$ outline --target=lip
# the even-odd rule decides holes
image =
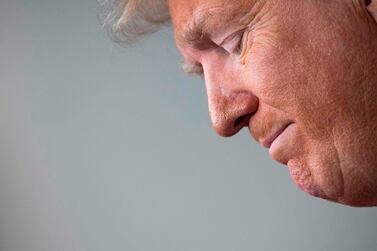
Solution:
[[[265,138],[266,139],[261,140],[261,145],[265,147],[266,148],[270,148],[274,141],[289,127],[292,123],[288,123],[276,131],[272,134]]]

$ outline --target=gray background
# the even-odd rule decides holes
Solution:
[[[171,251],[328,250],[377,250],[377,208],[357,209],[338,205],[310,197],[295,187],[285,167],[270,161],[267,151],[260,148],[245,131],[230,139],[221,139],[212,131],[207,113],[206,95],[201,78],[185,76],[179,69],[180,57],[175,48],[169,27],[129,48],[121,48],[109,40],[97,21],[95,1],[19,0],[0,0],[0,236],[0,251],[48,251],[63,250],[114,251]]]

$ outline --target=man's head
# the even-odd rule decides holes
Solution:
[[[178,48],[185,59],[188,71],[203,73],[208,96],[209,109],[212,123],[217,133],[223,136],[231,136],[247,126],[251,134],[260,144],[269,149],[272,158],[287,165],[293,180],[304,191],[312,195],[345,204],[356,206],[377,206],[377,24],[374,18],[377,14],[377,1],[353,0],[243,0],[236,1],[215,0],[168,0],[167,2]]]

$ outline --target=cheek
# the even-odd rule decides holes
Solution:
[[[339,107],[348,107],[343,103],[352,101],[352,90],[347,91],[344,79],[339,79],[339,76],[346,76],[345,70],[347,66],[342,58],[343,53],[329,53],[336,50],[325,48],[321,50],[314,45],[303,46],[298,40],[300,46],[289,43],[281,43],[279,47],[271,46],[267,46],[258,48],[250,55],[249,59],[245,65],[245,74],[255,94],[262,102],[286,112],[305,123],[309,129],[312,127],[315,132],[320,131],[329,127],[329,122],[334,121],[334,115],[339,111]]]
[[[304,96],[305,89],[303,84],[305,76],[303,67],[297,67],[298,61],[296,56],[295,61],[286,56],[287,53],[282,51],[275,47],[268,47],[264,46],[253,50],[245,64],[243,71],[244,78],[249,87],[259,99],[262,102],[280,110],[290,113],[296,113],[297,98]]]

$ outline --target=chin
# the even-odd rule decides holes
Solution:
[[[353,207],[373,207],[377,206],[377,199],[375,194],[366,193],[364,194],[356,194],[354,195],[341,198],[337,201],[336,202],[341,204]]]
[[[354,188],[352,189],[345,189],[343,177],[340,175],[324,175],[330,173],[325,172],[316,175],[310,170],[334,170],[335,166],[320,166],[310,167],[303,162],[305,161],[292,160],[287,163],[291,178],[300,190],[312,196],[336,203],[354,207],[370,207],[377,206],[377,194],[372,191],[368,191],[364,186],[353,184]]]
[[[312,196],[328,200],[334,200],[325,194],[325,193],[318,184],[315,183],[314,178],[311,171],[310,170],[307,166],[308,165],[303,165],[301,161],[290,160],[287,164],[288,169],[291,177],[294,182],[299,189],[308,194]]]

